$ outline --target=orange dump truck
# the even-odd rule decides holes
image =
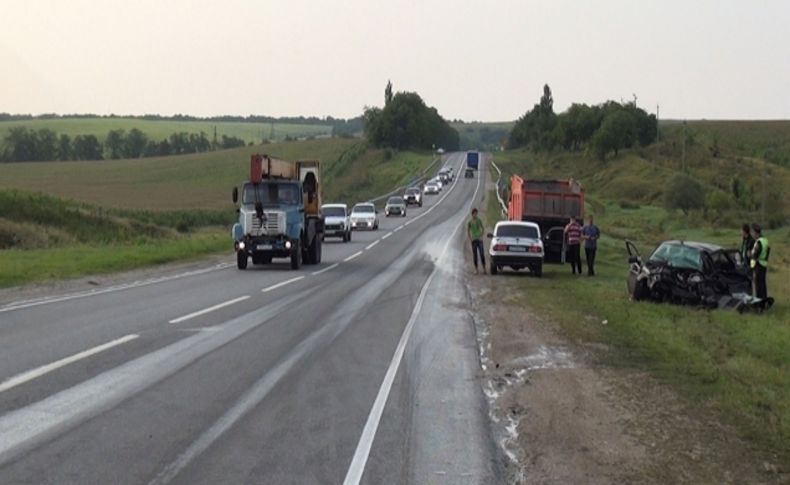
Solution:
[[[534,222],[539,225],[544,243],[545,262],[554,263],[565,263],[565,244],[563,230],[573,215],[580,223],[584,213],[584,190],[581,184],[574,179],[556,180],[536,180],[525,179],[517,175],[513,175],[511,181],[511,193],[508,205],[508,216],[509,220]]]

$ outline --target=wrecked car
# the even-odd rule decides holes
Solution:
[[[627,240],[626,247],[629,257],[629,269],[627,286],[630,298],[635,301],[645,300],[649,301],[700,306],[706,308],[732,308],[740,311],[761,311],[770,307],[773,299],[760,300],[751,296],[752,280],[748,266],[735,249],[726,249],[710,243],[673,240],[662,242],[644,262],[637,248],[632,242]]]

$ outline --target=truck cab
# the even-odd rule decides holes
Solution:
[[[271,158],[266,155],[252,155],[250,180],[243,183],[240,194],[238,188],[233,189],[233,202],[238,205],[239,220],[233,227],[234,246],[237,254],[237,268],[246,269],[249,259],[256,265],[270,264],[273,258],[289,258],[293,269],[298,269],[302,263],[317,264],[321,261],[321,243],[324,229],[320,206],[320,194],[318,184],[320,175],[319,162],[288,162]]]

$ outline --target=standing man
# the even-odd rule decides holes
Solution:
[[[747,265],[751,258],[751,254],[752,250],[755,240],[752,236],[750,232],[750,225],[746,223],[742,225],[742,243],[739,252],[741,256],[741,260],[743,265]]]
[[[482,266],[484,274],[485,272],[485,263],[483,238],[484,226],[482,222],[477,216],[478,212],[477,208],[473,208],[471,214],[472,218],[468,223],[468,237],[471,244],[473,256],[473,260],[475,268],[475,272],[478,273],[478,252]]]
[[[594,220],[591,214],[588,218],[588,224],[582,227],[581,233],[581,237],[585,242],[585,251],[588,270],[588,276],[594,276],[595,272],[594,267],[597,248],[597,241],[600,236],[600,229],[594,224]]]
[[[767,281],[766,281],[768,261],[770,250],[768,239],[761,234],[761,227],[755,223],[752,227],[756,240],[752,249],[751,256],[751,264],[754,274],[755,297],[762,299],[767,298]]]
[[[569,224],[565,225],[564,233],[567,243],[567,259],[571,265],[573,275],[577,274],[577,269],[580,276],[582,273],[580,253],[581,227],[574,216],[571,216]]]

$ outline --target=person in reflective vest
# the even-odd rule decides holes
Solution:
[[[770,254],[770,246],[767,238],[762,235],[760,226],[756,223],[751,226],[756,240],[752,249],[751,256],[751,267],[753,271],[754,279],[754,297],[762,299],[767,298],[767,273],[768,261]]]

